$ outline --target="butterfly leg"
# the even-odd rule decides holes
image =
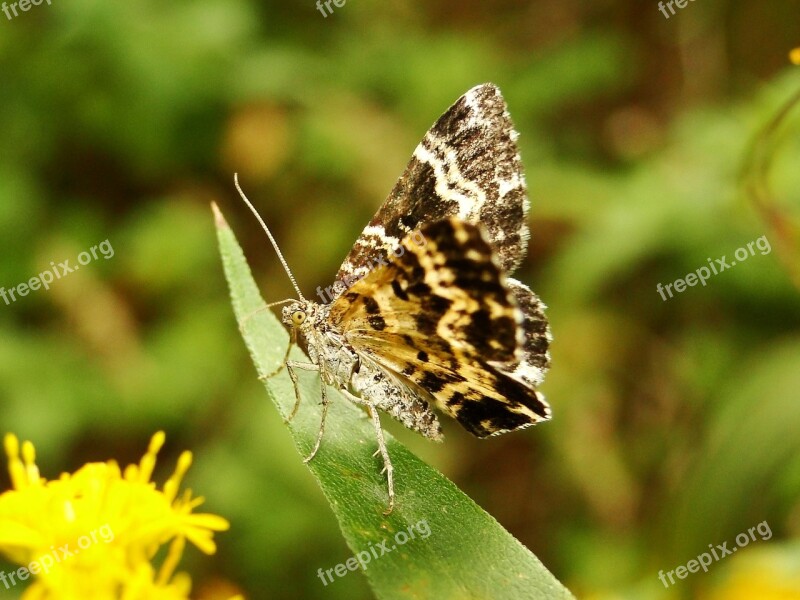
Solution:
[[[299,369],[309,371],[319,371],[319,366],[315,364],[295,361],[286,360],[285,364],[291,380],[292,381],[296,399],[295,404],[289,416],[284,420],[286,424],[291,421],[298,411],[301,399],[298,384],[297,375],[294,369]]]
[[[388,485],[388,495],[389,503],[387,508],[383,513],[386,517],[393,511],[395,500],[393,474],[393,466],[390,459],[383,434],[377,410],[374,406],[370,405],[369,410],[375,430],[378,443],[378,451],[382,456],[384,463],[384,468],[382,472],[386,472]]]
[[[394,482],[393,473],[394,469],[390,459],[379,417],[378,411],[375,405],[358,397],[346,390],[340,390],[347,398],[356,404],[366,407],[373,423],[378,444],[378,449],[373,455],[381,454],[384,464],[384,468],[382,473],[386,473],[387,477],[389,503],[387,508],[383,513],[386,517],[393,511],[395,502]]]
[[[295,404],[290,414],[285,420],[287,423],[293,419],[299,408],[301,398],[298,385],[297,375],[295,369],[299,369],[309,371],[320,371],[319,365],[312,363],[293,361],[286,360],[285,364],[293,384],[296,399]],[[324,433],[325,424],[328,411],[329,403],[326,385],[321,380],[322,413],[320,427],[314,447],[308,456],[302,462],[306,464],[311,461],[319,450]]]
[[[320,382],[321,387],[322,409],[321,421],[316,442],[311,452],[303,461],[305,465],[314,458],[320,447],[324,432],[325,424],[329,405],[329,401],[327,395],[327,388],[324,382]]]

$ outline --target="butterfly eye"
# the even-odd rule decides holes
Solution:
[[[292,315],[292,320],[295,325],[300,325],[304,322],[306,318],[306,314],[302,311],[295,311]]]

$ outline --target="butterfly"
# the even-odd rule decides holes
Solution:
[[[525,256],[529,235],[527,220],[529,202],[514,130],[502,94],[490,83],[475,86],[456,101],[427,132],[388,197],[361,234],[339,268],[334,285],[316,289],[321,302],[305,299],[270,232],[237,184],[237,188],[266,231],[300,299],[283,300],[282,322],[289,327],[292,343],[301,342],[307,350],[308,361],[283,360],[297,394],[290,420],[300,407],[297,371],[317,371],[322,382],[322,418],[316,442],[305,462],[312,460],[321,446],[329,402],[325,386],[337,388],[348,400],[366,409],[373,424],[388,486],[388,515],[395,506],[394,472],[379,420],[382,412],[432,440],[443,439],[435,408],[458,421],[467,431],[481,438],[518,430],[549,419],[552,412],[538,389],[549,366],[550,333],[543,302],[525,284],[509,277]]]

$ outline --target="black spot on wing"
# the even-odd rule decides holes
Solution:
[[[528,416],[510,411],[508,403],[489,397],[484,397],[478,400],[469,399],[461,403],[456,413],[456,418],[462,426],[475,436],[482,438],[501,431],[511,431],[530,424],[532,420]]]
[[[468,292],[473,296],[480,298],[491,299],[503,306],[509,306],[508,292],[502,283],[500,273],[493,265],[489,268],[476,269],[474,263],[466,263],[462,269],[458,271],[454,281],[454,285]]]
[[[414,320],[418,330],[424,335],[428,336],[432,336],[436,334],[438,323],[451,307],[452,303],[449,299],[434,295],[427,295],[420,298],[421,310],[414,315]]]
[[[509,317],[499,317],[492,320],[486,310],[480,310],[470,315],[471,319],[469,323],[464,329],[467,342],[474,347],[483,360],[500,362],[508,360],[513,356],[517,341],[516,336],[517,326],[515,321]]]
[[[432,394],[436,394],[442,391],[447,385],[455,383],[461,383],[465,381],[464,377],[458,373],[454,372],[440,371],[441,372],[424,371],[421,378],[417,382],[421,387]]]
[[[492,335],[491,326],[492,322],[489,315],[488,311],[484,310],[480,310],[470,314],[470,323],[464,328],[467,335],[467,342],[476,347],[479,352],[485,351],[488,346],[488,340]]]
[[[423,230],[426,237],[435,241],[436,251],[445,256],[444,267],[455,274],[453,285],[476,296],[490,297],[500,304],[508,305],[508,291],[503,284],[502,273],[492,260],[492,248],[482,236],[478,227],[464,222],[450,220],[436,223]]]
[[[372,328],[378,331],[384,330],[386,326],[386,323],[383,317],[379,315],[371,315],[366,319]]]
[[[367,296],[363,296],[363,301],[365,309],[368,315],[375,315],[380,313],[380,307],[375,299]]]
[[[429,371],[425,371],[419,383],[421,387],[433,394],[440,392],[445,386],[447,382],[441,376]]]
[[[405,228],[410,231],[412,231],[416,229],[419,223],[419,217],[415,215],[402,215],[399,219],[400,224]]]
[[[493,338],[503,342],[512,341],[514,346],[516,345],[516,340],[517,324],[513,318],[506,316],[496,318],[491,321],[491,325]]]
[[[397,297],[404,301],[408,301],[409,297],[407,293],[403,290],[401,285],[397,280],[393,280],[391,284],[392,289]]]
[[[438,317],[442,317],[449,311],[452,304],[452,301],[441,296],[436,295],[432,295],[424,301],[424,307]]]
[[[455,231],[455,222],[451,220],[442,220],[433,223],[422,229],[422,233],[426,239],[434,241],[436,245],[436,251],[451,255],[460,254],[459,249],[462,245],[456,240]]]
[[[420,280],[407,288],[408,293],[413,295],[417,297],[425,297],[431,295],[431,290],[430,286]]]
[[[414,315],[414,321],[418,332],[425,336],[432,336],[436,334],[439,318],[425,310]]]
[[[496,391],[510,402],[519,404],[525,406],[544,419],[548,418],[547,408],[542,403],[535,392],[526,386],[507,376],[498,374],[495,386]]]
[[[463,392],[455,391],[451,396],[446,402],[447,406],[454,409],[462,405],[466,398]]]
[[[421,265],[418,256],[412,252],[405,252],[403,255],[397,258],[396,263],[403,273],[407,283],[405,291],[415,295],[422,295],[418,288],[421,285],[427,287],[424,283],[425,271]]]

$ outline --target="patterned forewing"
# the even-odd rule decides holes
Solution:
[[[411,160],[386,200],[362,233],[341,266],[336,278],[340,281],[366,274],[376,251],[390,252],[399,246],[402,239],[410,232],[428,224],[452,217],[471,223],[481,223],[503,270],[510,273],[518,266],[525,254],[529,235],[526,219],[529,204],[522,167],[516,143],[517,134],[513,127],[503,98],[498,88],[491,84],[482,84],[470,90],[442,115],[426,134],[415,150]]]
[[[408,238],[402,241],[403,254],[386,267],[375,269],[331,304],[330,319],[358,353],[391,373],[411,389],[420,390],[433,399],[439,409],[457,419],[467,430],[480,437],[511,431],[550,418],[547,405],[529,382],[509,375],[501,370],[519,364],[524,337],[521,323],[523,318],[489,244],[477,226],[453,218],[425,226],[420,230],[426,243]]]

